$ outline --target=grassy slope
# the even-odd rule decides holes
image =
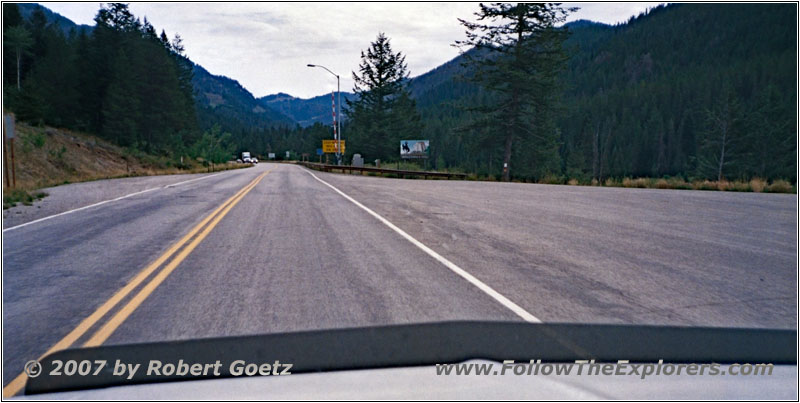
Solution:
[[[16,136],[14,143],[16,166],[16,192],[6,188],[4,178],[4,209],[16,202],[25,202],[31,195],[26,196],[31,190],[68,183],[129,176],[207,172],[209,169],[196,162],[187,160],[187,169],[180,169],[174,166],[166,159],[139,153],[134,154],[120,147],[93,136],[68,130],[49,127],[36,127],[18,122],[16,128]],[[248,166],[246,164],[214,166],[216,170]],[[33,196],[42,193],[34,191]],[[7,151],[10,160],[10,147]]]

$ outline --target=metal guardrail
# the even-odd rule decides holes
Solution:
[[[466,179],[467,174],[461,173],[432,172],[426,171],[416,171],[389,169],[369,167],[359,167],[344,165],[343,166],[306,162],[299,162],[297,163],[309,168],[326,172],[340,171],[343,173],[348,173],[359,172],[363,174],[365,172],[371,172],[383,174],[393,174],[404,178],[409,177],[422,177],[425,179],[431,178],[460,179]]]

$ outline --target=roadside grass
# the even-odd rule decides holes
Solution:
[[[460,169],[425,169],[421,163],[415,163],[402,161],[401,163],[396,162],[381,163],[379,167],[372,163],[365,163],[364,167],[392,170],[423,172],[436,173],[453,173],[466,174],[466,180],[479,180],[475,175],[469,174]],[[424,175],[400,174],[392,172],[374,172],[364,171],[362,172],[354,171],[349,173],[345,172],[345,174],[377,177],[394,178],[438,180],[447,180],[447,178],[437,177],[429,177],[425,178]],[[276,161],[286,163],[295,163],[295,161]]]
[[[74,183],[87,182],[110,179],[116,179],[132,177],[152,176],[185,174],[208,173],[237,169],[247,168],[253,166],[252,164],[229,163],[223,164],[215,164],[207,166],[194,166],[190,168],[172,168],[152,169],[144,171],[138,171],[124,174],[104,176],[80,176],[71,181],[67,180],[63,182],[54,184],[51,186]]]
[[[117,146],[97,137],[85,133],[45,126],[32,125],[22,122],[17,122],[16,159],[15,167],[16,175],[16,188],[29,192],[38,189],[66,184],[99,180],[140,176],[203,173],[250,167],[252,165],[234,163],[212,164],[207,161],[196,160],[185,157],[182,161],[179,157],[160,155],[151,155],[135,149]],[[10,206],[6,199],[15,203],[27,200],[21,192],[4,199],[4,207]],[[9,189],[3,192],[11,194]]]
[[[785,180],[774,180],[770,182],[761,178],[753,178],[748,181],[740,180],[729,181],[724,179],[720,181],[701,180],[687,181],[678,177],[652,178],[634,178],[626,177],[621,179],[615,178],[608,178],[602,182],[602,187],[613,187],[655,189],[671,189],[694,190],[769,193],[797,193],[796,186]],[[589,182],[583,181],[573,178],[560,181],[553,178],[545,178],[537,182],[547,184],[565,184],[570,185],[601,186],[600,182],[594,179]]]
[[[39,200],[47,196],[47,193],[40,191],[31,191],[23,189],[6,189],[3,190],[3,210],[16,206],[19,203],[28,206],[32,205],[34,201]]]
[[[387,169],[411,171],[436,172],[453,173],[468,173],[463,170],[454,168],[438,169],[434,169],[430,167],[426,167],[422,162],[400,161],[399,163],[395,161],[396,162],[381,162],[380,168]],[[365,163],[364,167],[376,167],[375,163]]]
[[[702,180],[697,179],[688,181],[680,177],[665,177],[661,178],[639,177],[607,178],[601,182],[596,179],[582,179],[556,175],[547,175],[537,181],[518,179],[511,179],[516,183],[532,183],[558,185],[581,186],[619,187],[628,188],[697,190],[766,193],[797,193],[797,187],[788,181],[779,179],[771,181],[757,177],[749,180],[736,180],[730,181],[724,179],[720,181]],[[466,180],[471,181],[478,181],[497,182],[502,179],[499,175],[467,173]],[[408,170],[423,171],[421,164],[402,161],[399,165],[400,170]],[[381,176],[389,178],[402,178],[402,176],[392,173],[382,173],[366,172],[365,176]],[[381,163],[381,168],[398,169],[398,162]],[[462,170],[448,169],[435,171],[439,172],[466,173]],[[364,165],[374,167],[374,163]]]

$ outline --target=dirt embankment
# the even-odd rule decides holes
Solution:
[[[186,159],[185,170],[171,165],[167,159],[130,151],[93,136],[68,130],[49,127],[37,127],[18,122],[16,126],[16,137],[14,141],[16,168],[16,184],[18,189],[30,190],[62,184],[92,180],[132,176],[208,172],[208,168],[197,162]],[[216,165],[214,170],[227,169],[242,166]],[[8,156],[10,161],[10,148]]]
[[[131,175],[155,174],[161,169],[155,161],[145,161],[128,153],[122,148],[111,144],[95,137],[80,133],[48,127],[36,127],[17,122],[14,143],[17,188],[33,189],[66,183]],[[6,141],[7,154],[10,164],[10,142]]]

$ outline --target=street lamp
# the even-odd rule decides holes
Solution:
[[[336,122],[336,135],[334,140],[337,141],[337,149],[336,156],[338,165],[342,165],[341,150],[342,150],[341,143],[341,121],[342,117],[341,110],[341,103],[340,80],[340,76],[336,74],[329,69],[321,65],[307,64],[307,66],[312,68],[319,67],[324,69],[336,77],[337,81],[338,110],[337,113],[338,118]]]

